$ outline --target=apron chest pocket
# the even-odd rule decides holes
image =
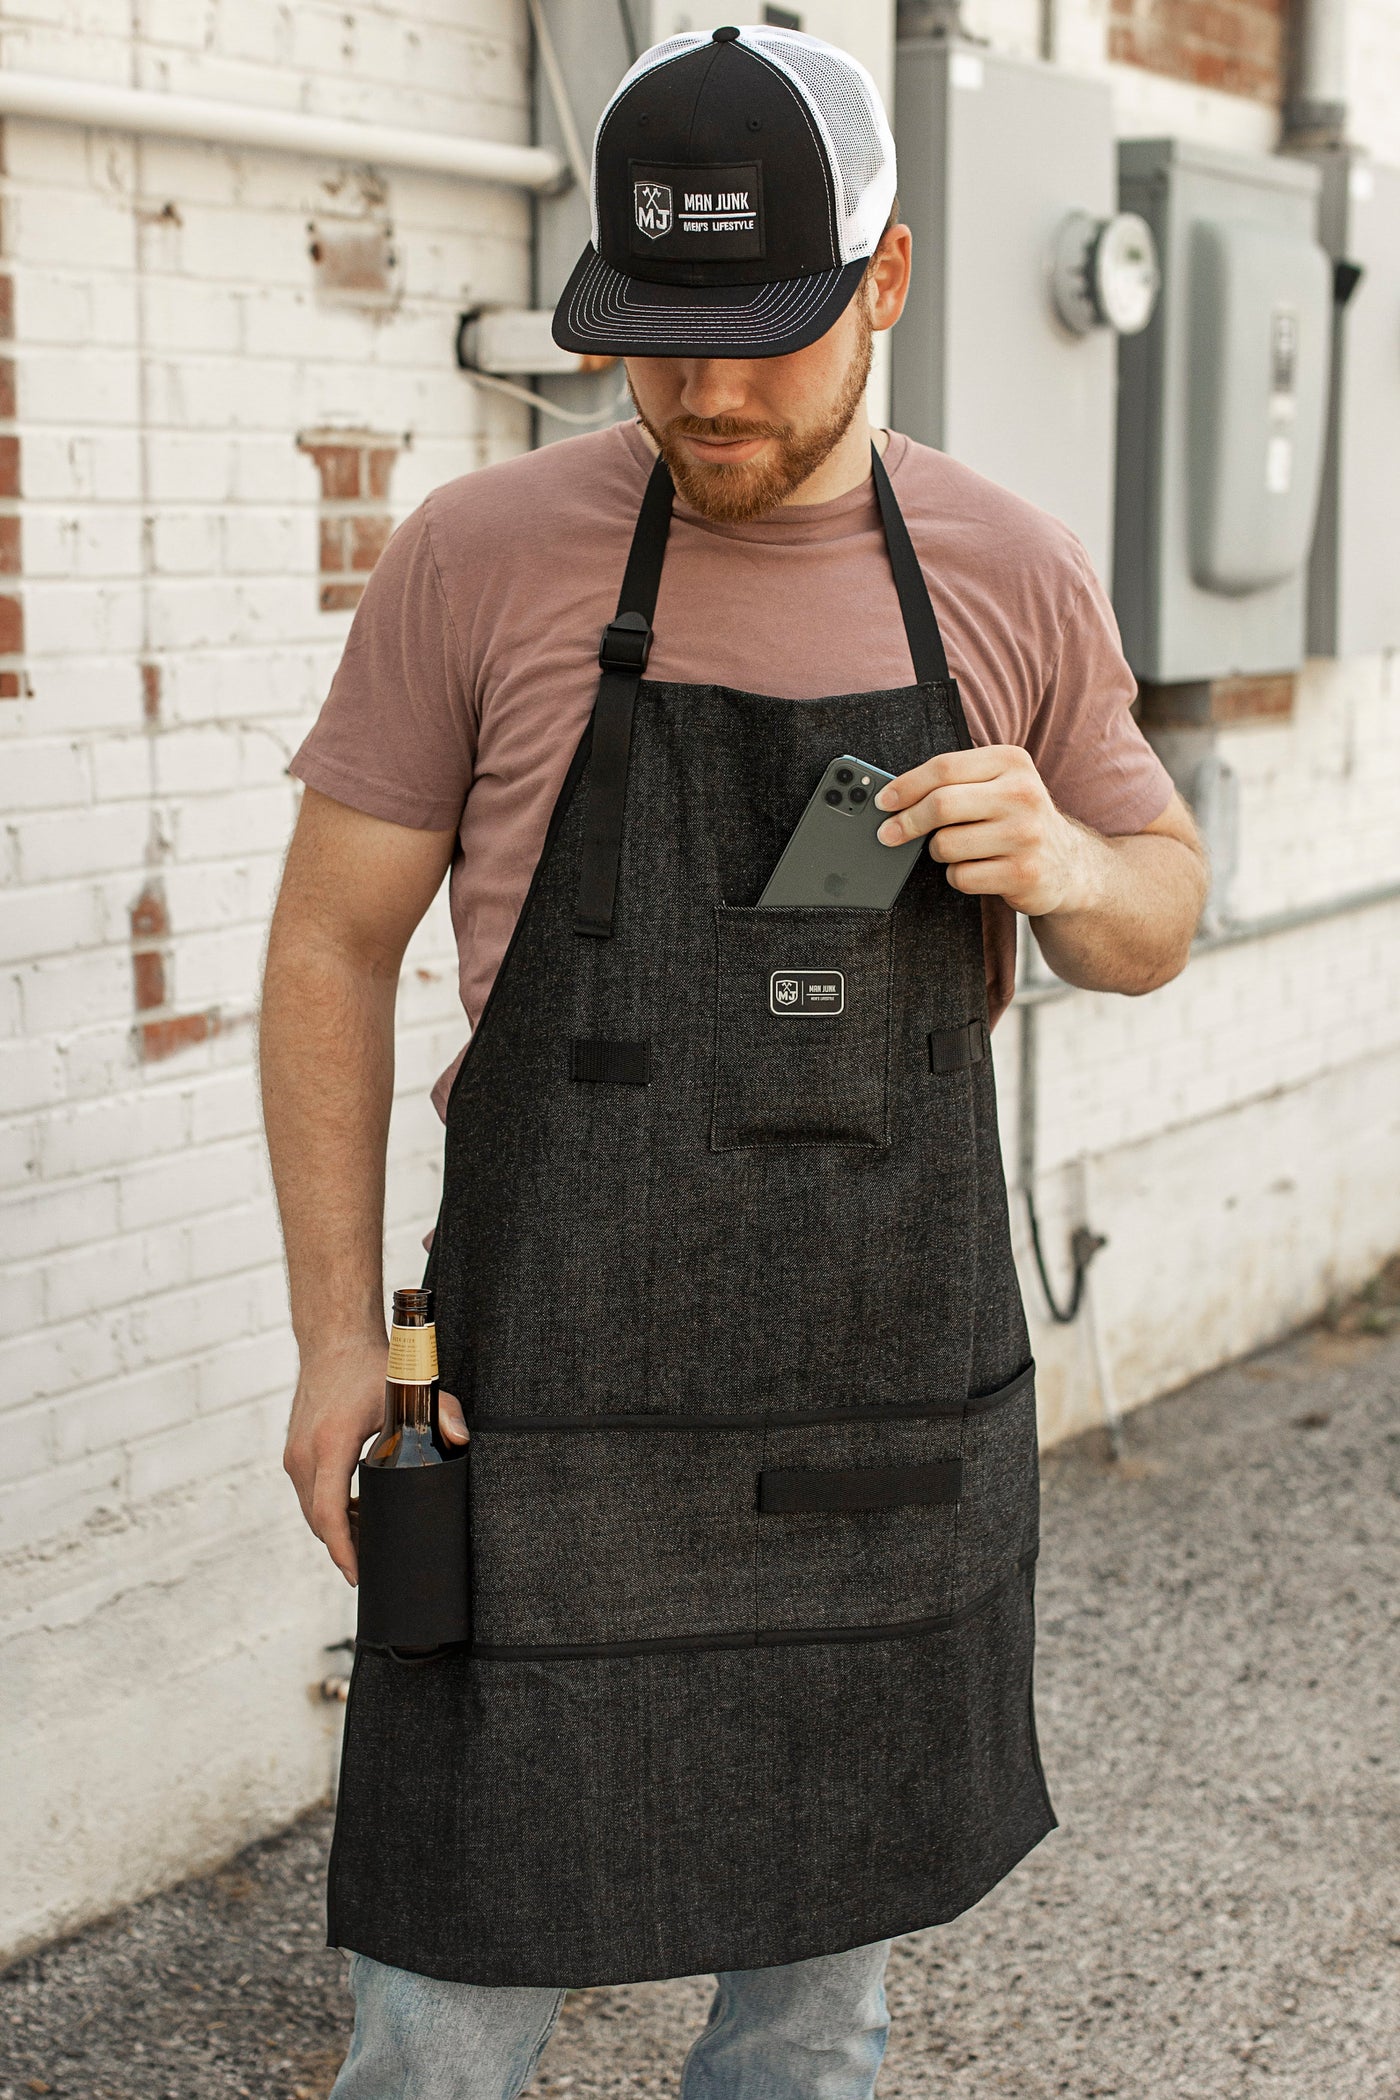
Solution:
[[[711,1149],[721,1151],[774,1143],[888,1146],[888,1085],[893,945],[893,911],[844,907],[744,907],[716,906],[717,986]]]
[[[367,1646],[422,1651],[465,1641],[469,1635],[468,1482],[470,1463],[466,1454],[436,1465],[399,1469],[359,1466],[357,1639]]]

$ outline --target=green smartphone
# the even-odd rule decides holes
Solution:
[[[921,836],[894,848],[881,844],[875,834],[887,814],[876,807],[873,797],[895,775],[849,754],[842,754],[827,767],[790,838],[758,902],[758,908],[834,905],[886,909],[893,905],[926,843]]]

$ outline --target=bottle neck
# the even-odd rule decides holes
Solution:
[[[409,1434],[432,1434],[434,1383],[410,1383],[390,1378],[386,1381],[384,1430],[387,1435],[399,1430]]]

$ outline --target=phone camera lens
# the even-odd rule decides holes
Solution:
[[[850,800],[853,805],[859,805],[867,799],[867,789],[856,785],[850,791]]]
[[[854,776],[852,770],[848,767],[839,767],[834,776],[837,782],[844,786],[849,784]]]
[[[842,805],[843,797],[839,789],[833,788],[827,791],[824,799],[831,806],[838,807]]]

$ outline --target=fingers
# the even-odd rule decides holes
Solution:
[[[1014,908],[1024,908],[1014,901],[1029,887],[1026,866],[1020,859],[1000,858],[970,859],[948,867],[947,878],[950,885],[965,894],[1000,896],[1014,903]]]
[[[456,1396],[440,1389],[438,1396],[438,1423],[442,1434],[452,1443],[463,1444],[469,1442],[469,1433],[460,1403]]]
[[[967,750],[959,749],[938,754],[897,776],[878,791],[873,799],[880,809],[890,811],[902,809],[934,789],[948,785],[991,780],[1010,770],[1035,769],[1028,753],[1019,746],[986,745]]]
[[[343,1464],[323,1463],[318,1469],[308,1519],[311,1529],[324,1544],[332,1560],[349,1584],[355,1586],[358,1576],[356,1545],[352,1536],[349,1488],[353,1465],[347,1470]]]
[[[940,786],[884,820],[876,834],[882,843],[896,845],[955,823],[967,824],[993,819],[1005,814],[1006,800],[999,781]]]
[[[877,806],[892,813],[880,827],[876,836],[886,845],[898,845],[954,822],[968,823],[1021,814],[1028,819],[1049,807],[1049,797],[1029,755],[1018,747],[988,746],[969,751],[944,752],[897,777],[875,796]]]

